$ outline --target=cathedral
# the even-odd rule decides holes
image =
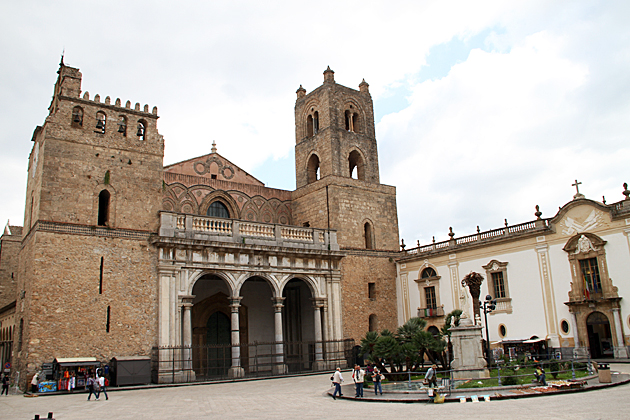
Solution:
[[[333,70],[326,69],[322,86],[308,93],[300,85],[295,104],[295,147],[296,191],[272,189],[219,153],[213,143],[211,153],[167,166],[163,166],[164,138],[158,133],[158,108],[81,92],[82,73],[61,62],[46,121],[34,130],[29,158],[24,227],[7,226],[2,237],[2,303],[0,321],[7,327],[6,342],[12,344],[12,355],[5,351],[2,362],[10,362],[12,375],[23,385],[43,365],[58,360],[94,358],[105,363],[114,358],[150,356],[154,382],[182,382],[219,376],[235,378],[253,375],[270,375],[327,369],[346,362],[350,350],[368,330],[397,328],[395,256],[399,255],[396,188],[380,183],[372,99],[365,80],[355,90],[335,83]]]
[[[324,70],[323,84],[309,93],[300,85],[295,104],[295,191],[270,188],[233,162],[239,158],[222,156],[213,142],[209,153],[164,167],[164,139],[158,132],[158,109],[81,92],[82,73],[61,62],[46,121],[34,130],[30,154],[23,226],[7,225],[0,239],[0,363],[23,387],[43,366],[62,361],[69,370],[134,358],[149,360],[152,382],[167,383],[319,371],[353,363],[353,348],[368,331],[394,330],[412,317],[425,318],[429,330],[438,335],[448,313],[458,308],[476,323],[485,325],[492,350],[512,356],[525,349],[559,357],[629,358],[630,306],[623,296],[630,296],[630,192],[624,183],[623,199],[609,204],[584,197],[575,181],[576,195],[553,215],[544,219],[538,205],[532,221],[459,236],[451,229],[447,240],[406,249],[399,237],[395,187],[380,183],[372,98],[365,80],[355,89],[336,84],[331,68]],[[461,281],[471,271],[482,274],[481,295],[473,297]],[[490,302],[494,310],[478,312]]]

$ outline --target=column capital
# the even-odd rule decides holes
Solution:
[[[240,303],[243,298],[242,296],[237,296],[239,297],[229,297],[228,299],[229,303],[229,307],[238,309],[241,305]]]
[[[272,300],[274,309],[276,312],[280,312],[284,305],[283,303],[286,298],[284,297],[273,297],[271,298]]]
[[[187,305],[188,303],[191,307],[192,306],[194,298],[197,297],[194,295],[184,295],[179,297],[182,303],[182,305]]]
[[[324,307],[326,302],[326,298],[320,298],[322,297],[318,298],[311,298],[312,304],[315,309],[320,309]]]

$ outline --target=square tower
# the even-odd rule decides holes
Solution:
[[[380,184],[377,147],[374,124],[373,104],[367,83],[363,80],[356,90],[335,83],[333,71],[328,67],[324,73],[324,83],[309,94],[300,86],[295,107],[296,142],[295,151],[297,188],[293,195],[293,208],[294,222],[312,227],[336,229],[339,247],[347,252],[341,263],[341,286],[343,299],[344,337],[360,340],[369,329],[395,329],[397,325],[395,285],[396,273],[393,258],[398,250],[398,225],[395,187]]]
[[[91,101],[88,92],[80,97],[82,75],[78,69],[64,65],[62,60],[45,124],[36,128],[32,138],[33,146],[29,159],[25,214],[17,289],[15,357],[21,381],[29,380],[37,367],[58,357],[94,357],[105,360],[117,355],[148,355],[156,341],[157,257],[155,249],[149,242],[149,236],[157,231],[161,206],[163,139],[157,131],[157,107],[150,112],[147,104],[142,110],[137,103],[133,109],[129,100],[124,107],[118,98],[113,105],[108,96],[102,103],[98,94]]]

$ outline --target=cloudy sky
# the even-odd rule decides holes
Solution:
[[[264,1],[22,1],[0,1],[0,177],[0,223],[23,224],[27,162],[33,129],[46,118],[61,53],[65,49],[65,63],[83,71],[83,91],[159,107],[159,131],[165,136],[165,165],[209,152],[214,139],[220,153],[273,188],[295,189],[293,106],[300,83],[309,92],[323,83],[323,70],[330,65],[338,83],[357,89],[363,77],[369,84],[375,108],[381,182],[396,186],[401,237],[409,245],[447,239],[449,225],[460,236],[503,226],[505,218],[511,225],[534,219],[535,204],[549,218],[575,194],[574,179],[581,181],[580,192],[592,199],[613,202],[623,199],[622,182],[630,182],[630,23],[630,1],[340,1],[330,2]]]

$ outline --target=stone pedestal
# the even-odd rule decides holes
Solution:
[[[243,378],[245,375],[244,369],[242,367],[238,366],[237,367],[233,366],[228,370],[228,377],[231,378]]]
[[[453,370],[454,379],[468,379],[485,378],[489,377],[486,361],[483,356],[482,329],[482,325],[474,325],[469,318],[461,318],[459,326],[450,328],[451,334],[451,340],[453,348],[453,360],[451,365]]]

